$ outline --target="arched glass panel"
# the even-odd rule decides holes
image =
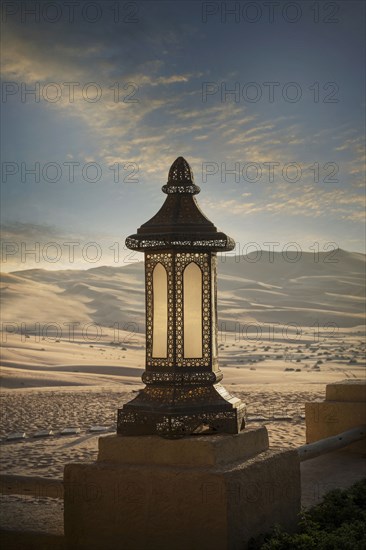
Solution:
[[[167,274],[166,270],[162,264],[158,263],[155,267],[153,273],[153,336],[152,357],[157,358],[167,358],[167,343],[168,321],[168,291]]]
[[[218,370],[218,366],[217,357],[218,353],[217,330],[217,288],[216,259],[216,255],[212,255],[211,262],[212,285],[211,286],[211,317],[212,321],[211,325],[212,329],[212,352],[213,366],[213,370]]]
[[[202,273],[200,268],[196,263],[192,262],[184,269],[183,280],[183,298],[184,350],[184,358],[197,358],[202,357]]]

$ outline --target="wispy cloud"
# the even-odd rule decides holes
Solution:
[[[244,183],[251,193],[243,193],[234,179],[229,176],[223,188],[219,172],[209,180],[201,196],[209,207],[226,213],[227,218],[265,213],[274,216],[290,218],[295,226],[300,219],[331,220],[334,224],[352,221],[359,229],[362,219],[365,155],[363,129],[343,114],[344,104],[288,104],[281,99],[272,106],[262,98],[258,103],[238,102],[222,102],[219,92],[212,101],[202,101],[202,81],[228,82],[257,78],[259,83],[269,80],[272,69],[266,60],[271,57],[268,46],[275,39],[281,47],[282,35],[274,25],[257,43],[257,54],[263,65],[244,59],[237,47],[243,40],[243,27],[226,25],[202,26],[198,8],[196,21],[180,2],[179,18],[175,12],[177,3],[151,3],[138,25],[76,24],[38,25],[34,23],[24,25],[12,18],[4,30],[3,80],[26,84],[30,88],[37,82],[42,86],[53,83],[62,88],[62,97],[56,103],[42,99],[36,108],[40,115],[34,125],[34,109],[21,106],[18,124],[32,124],[32,138],[26,147],[14,147],[11,153],[20,162],[23,154],[38,155],[41,161],[55,160],[45,157],[53,153],[51,140],[44,141],[42,116],[55,127],[55,156],[61,148],[67,159],[98,162],[107,166],[132,162],[139,166],[139,181],[145,186],[147,210],[158,184],[163,183],[170,165],[178,155],[186,156],[193,168],[199,184],[203,162],[211,162],[230,170],[239,163],[241,171],[245,163],[256,163],[266,173],[265,163],[279,163],[274,182]],[[28,194],[34,218],[39,219],[57,205],[57,190]],[[302,169],[301,181],[293,183],[284,182],[282,170],[287,163],[297,163]],[[83,96],[83,86],[94,82],[101,94],[100,100],[89,102]],[[85,209],[85,196],[81,197],[77,208],[72,204],[71,193],[64,202],[77,220],[83,216],[76,208]],[[324,184],[324,177],[329,171],[329,163],[339,168],[336,183]],[[222,58],[221,43],[223,37],[232,44],[231,56]],[[122,191],[110,201],[138,201],[132,193],[126,198]],[[75,83],[73,102],[68,95],[66,83]],[[314,184],[315,166],[321,171],[320,184]],[[281,66],[282,73],[291,80],[291,71]],[[109,223],[108,215],[98,211],[98,216]],[[310,84],[316,76],[307,68]],[[69,133],[57,136],[59,126]],[[12,202],[16,202],[15,194],[8,189]],[[292,56],[287,47],[286,61]],[[24,188],[19,193],[24,203]],[[108,197],[100,194],[108,205]]]
[[[365,203],[365,198],[362,194],[350,193],[345,190],[339,189],[330,191],[312,186],[303,186],[300,193],[292,184],[279,184],[268,199],[265,193],[250,202],[246,200],[249,196],[253,197],[253,194],[244,193],[238,198],[217,202],[205,200],[205,204],[213,210],[222,210],[234,215],[249,215],[267,213],[272,215],[301,216],[310,217],[339,218],[356,222],[364,221]]]

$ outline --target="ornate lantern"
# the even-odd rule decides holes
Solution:
[[[218,366],[217,327],[217,293],[216,252],[232,250],[236,243],[224,233],[219,232],[200,210],[194,197],[201,189],[195,185],[191,169],[184,157],[180,157],[171,165],[167,184],[161,188],[167,195],[165,202],[157,214],[126,239],[126,247],[145,253],[146,316],[146,369],[142,376],[145,387],[137,397],[118,410],[117,434],[136,435],[156,434],[170,438],[199,433],[237,433],[244,428],[244,405],[239,399],[232,396],[219,383],[223,376]]]

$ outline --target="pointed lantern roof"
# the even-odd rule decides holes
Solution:
[[[183,157],[178,157],[170,168],[167,184],[162,187],[163,192],[167,194],[166,200],[158,212],[138,229],[136,234],[127,237],[126,246],[131,249],[142,251],[169,249],[174,249],[196,251],[227,251],[235,248],[235,241],[223,233],[218,231],[212,222],[201,211],[194,196],[200,192],[200,188],[195,184],[191,167]]]

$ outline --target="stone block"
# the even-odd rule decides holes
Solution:
[[[365,397],[366,381],[357,380],[347,381],[330,384],[326,386],[326,400],[321,402],[311,402],[305,404],[306,429],[306,439],[307,443],[311,443],[315,441],[339,434],[352,428],[366,424],[366,402]],[[347,451],[366,453],[366,441],[362,440],[347,446],[342,450]]]
[[[65,534],[68,545],[74,549],[107,550],[122,548],[126,550],[185,550],[189,549],[210,550],[244,550],[250,538],[270,530],[276,522],[291,530],[295,528],[300,507],[300,466],[296,450],[269,450],[265,427],[258,430],[244,430],[245,435],[201,436],[172,441],[153,436],[138,437],[122,436],[103,437],[100,443],[100,454],[97,462],[89,464],[68,464],[65,468]],[[267,448],[249,457],[242,451],[253,453],[262,446]]]
[[[174,440],[166,439],[156,436],[130,436],[112,435],[99,438],[99,446],[98,461],[105,461],[113,463],[147,464],[166,465],[176,465],[184,467],[212,466],[249,458],[268,449],[269,444],[267,431],[265,427],[246,429],[238,434],[230,435],[193,436]]]
[[[334,383],[326,385],[326,401],[335,401],[366,402],[366,380],[356,379],[349,379]]]

